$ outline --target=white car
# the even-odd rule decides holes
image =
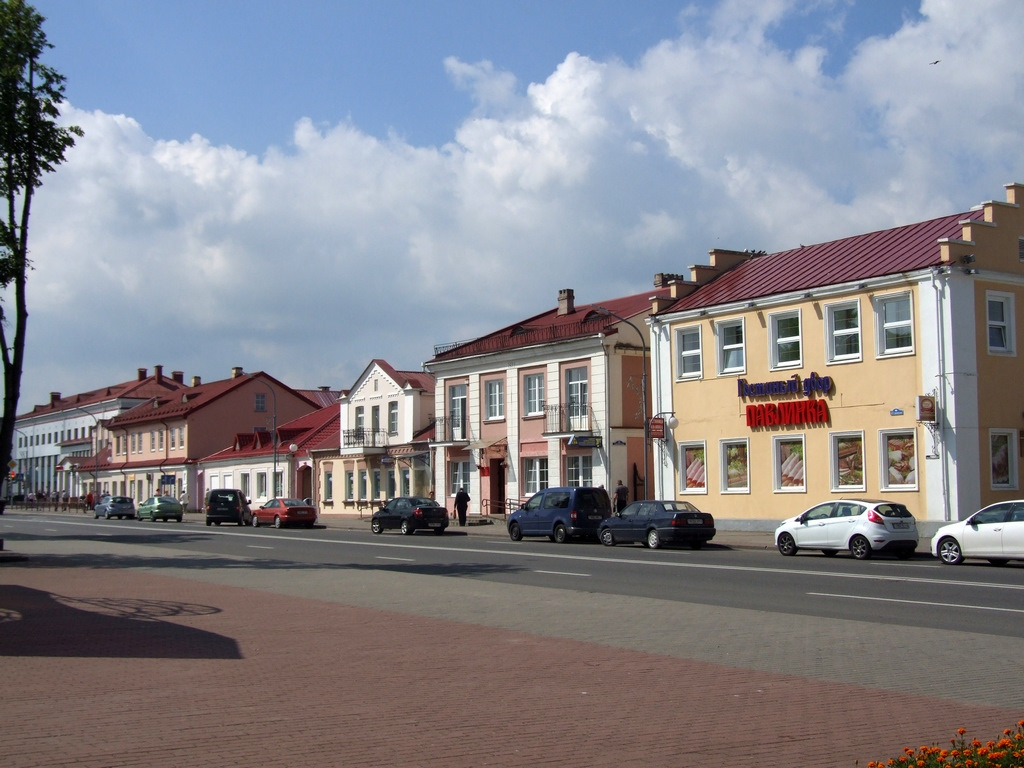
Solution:
[[[840,499],[819,504],[794,517],[782,522],[775,532],[775,540],[780,553],[786,556],[795,555],[799,549],[817,549],[829,556],[836,555],[841,550],[849,550],[853,557],[862,560],[870,558],[874,552],[891,552],[901,559],[910,558],[918,543],[918,533],[915,518],[902,503],[880,500]]]
[[[1011,559],[1024,559],[1024,500],[1012,500],[987,506],[964,520],[944,526],[937,531],[931,541],[931,552],[945,564],[958,565],[967,557],[986,558],[991,564],[1002,565]]]

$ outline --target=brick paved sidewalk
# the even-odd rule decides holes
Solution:
[[[0,670],[5,688],[0,706],[4,767],[211,766],[439,766],[850,766],[897,755],[903,744],[944,743],[961,726],[985,740],[1018,720],[1021,712],[846,684],[831,683],[550,636],[348,604],[301,568],[265,573],[222,565],[182,577],[148,569],[62,567],[55,558],[36,556],[0,567]],[[474,580],[437,577],[432,582],[450,591],[434,593],[437,604],[469,597]],[[388,594],[417,576],[380,578],[381,605],[389,605]],[[249,587],[228,586],[216,580],[230,579]]]

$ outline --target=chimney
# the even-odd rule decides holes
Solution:
[[[163,379],[163,365],[154,365],[154,375],[157,383],[162,385]]]
[[[321,385],[317,388],[322,392],[329,392],[330,390],[330,386],[328,385]]]
[[[237,366],[231,368],[231,378],[235,379],[241,377],[243,374],[243,367]]]
[[[61,398],[61,392],[50,392],[50,404],[53,405],[57,404]]]
[[[184,379],[184,375],[183,371],[172,371],[172,380],[177,383],[183,384]]]
[[[574,289],[561,289],[558,294],[558,307],[557,316],[563,316],[573,314],[575,310],[574,305]]]
[[[197,387],[201,385],[201,380],[200,376],[193,376],[191,386],[193,387]]]
[[[655,296],[652,299],[652,315],[662,311],[675,302],[675,299],[670,296],[665,297]]]
[[[144,381],[147,377],[147,368],[138,368],[138,381]]]

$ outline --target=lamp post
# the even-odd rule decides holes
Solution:
[[[632,327],[637,333],[641,340],[643,355],[643,367],[641,381],[641,394],[643,417],[643,453],[644,475],[644,499],[649,498],[648,487],[649,464],[648,457],[649,429],[647,394],[648,349],[645,337],[636,324],[612,311],[600,306],[593,307],[597,312],[614,317]]]

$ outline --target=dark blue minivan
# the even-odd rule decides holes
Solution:
[[[611,515],[611,504],[609,496],[603,487],[554,487],[539,491],[524,504],[510,515],[507,524],[508,532],[512,541],[519,541],[525,536],[548,536],[553,542],[562,543],[573,537],[584,537],[596,539],[600,522]]]

